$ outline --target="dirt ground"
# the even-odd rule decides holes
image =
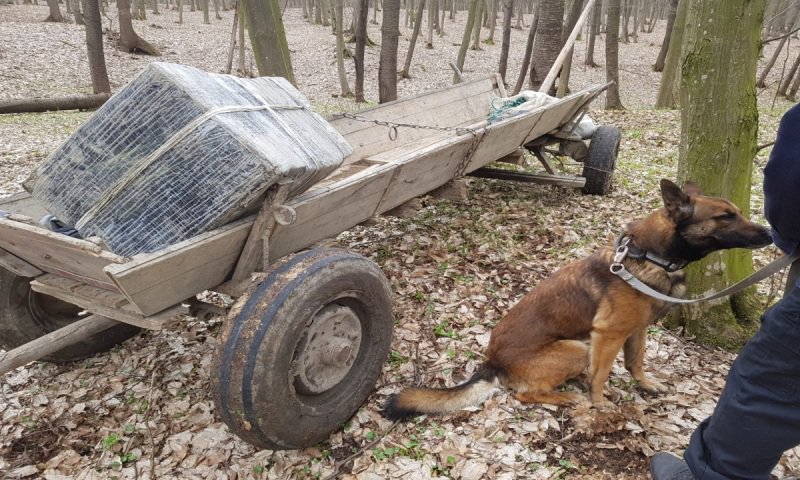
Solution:
[[[657,397],[638,392],[619,361],[615,366],[607,390],[617,406],[609,410],[522,405],[507,394],[496,395],[481,408],[439,418],[426,417],[394,425],[378,416],[380,406],[389,394],[417,381],[427,385],[452,385],[468,377],[480,363],[492,327],[521,296],[555,269],[607,242],[631,219],[658,205],[657,181],[675,174],[680,125],[678,112],[651,110],[660,77],[651,70],[663,33],[663,24],[651,34],[641,34],[638,43],[620,45],[621,95],[627,111],[605,112],[599,99],[590,113],[597,122],[618,125],[624,133],[612,194],[598,198],[562,188],[472,179],[467,202],[422,198],[419,212],[410,218],[381,217],[375,225],[355,228],[326,243],[352,249],[377,262],[393,285],[395,325],[392,353],[372,396],[346,425],[317,446],[297,451],[257,450],[230,433],[216,415],[209,391],[210,364],[222,318],[201,321],[188,317],[180,330],[145,332],[109,352],[69,365],[35,363],[8,373],[0,386],[0,475],[4,478],[89,479],[100,478],[227,479],[342,478],[372,480],[387,478],[530,479],[647,479],[648,457],[657,451],[682,452],[694,427],[712,412],[734,354],[695,345],[691,339],[655,324],[649,331],[645,369],[671,390]],[[45,23],[46,6],[0,6],[0,99],[91,91],[82,29],[74,25]],[[233,13],[204,26],[201,12],[185,12],[183,25],[176,24],[177,12],[165,11],[134,23],[139,33],[164,53],[157,59],[116,51],[106,35],[106,56],[113,89],[118,90],[151,60],[178,62],[218,73],[224,66]],[[0,115],[0,194],[13,194],[30,171],[89,116],[88,112]],[[299,88],[323,115],[356,108],[352,100],[340,98],[331,28],[306,24],[298,10],[287,9],[284,20]],[[449,85],[465,15],[461,12],[429,50],[418,42],[411,79],[398,82],[401,97]],[[778,120],[790,104],[774,97],[774,87],[759,91],[761,122],[759,144],[773,140]],[[585,42],[577,43],[572,79],[572,89],[604,82],[602,39],[598,42],[597,69],[583,65]],[[473,79],[497,69],[500,29],[496,43],[468,53],[464,75]],[[770,149],[763,150],[755,160],[752,215],[762,222],[761,172]],[[367,50],[367,99],[377,101],[378,46]],[[513,30],[508,76],[515,79],[527,32]],[[773,473],[779,479],[800,473],[800,449],[788,452]],[[770,247],[753,254],[759,266],[777,255]],[[765,298],[780,290],[780,279],[760,286]],[[400,58],[404,57],[411,31],[401,27]],[[379,25],[370,25],[370,38],[380,40]],[[769,82],[773,86],[784,66],[778,65]]]

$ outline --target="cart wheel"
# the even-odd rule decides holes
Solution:
[[[242,298],[233,308],[218,341],[211,372],[212,390],[220,417],[237,435],[256,446],[272,449],[287,449],[311,446],[324,439],[351,417],[371,393],[390,349],[393,322],[389,284],[377,265],[360,255],[338,249],[316,249],[297,254],[276,265],[248,298]]]
[[[80,308],[52,297],[31,290],[29,283],[31,279],[18,276],[0,267],[0,348],[9,349],[19,346],[80,319]],[[43,358],[42,360],[58,363],[76,361],[107,350],[138,333],[140,329],[131,325],[121,324],[98,333]]]
[[[584,161],[583,176],[586,180],[583,192],[589,194],[602,195],[606,194],[611,190],[612,178],[616,160],[620,148],[621,134],[619,128],[612,126],[600,126],[593,135],[590,144],[588,154]]]

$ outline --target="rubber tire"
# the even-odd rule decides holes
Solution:
[[[78,315],[80,308],[49,296],[32,291],[29,283],[31,279],[18,276],[0,267],[0,348],[8,350],[14,348],[67,325],[82,318]],[[107,350],[138,333],[140,328],[122,323],[118,325],[98,333],[43,358],[41,360],[57,363],[77,361]]]
[[[604,125],[599,127],[592,136],[587,156],[584,162],[584,166],[582,176],[587,180],[582,191],[587,194],[604,195],[611,191],[613,173],[621,141],[621,132],[618,127]]]
[[[364,402],[372,391],[390,350],[393,325],[390,287],[380,268],[365,257],[340,249],[315,249],[288,257],[270,270],[265,279],[249,297],[244,296],[235,304],[219,337],[211,371],[212,391],[219,415],[232,431],[246,441],[258,447],[270,449],[293,449],[311,446],[325,439],[348,420]],[[347,375],[335,386],[317,395],[299,393],[295,387],[291,365],[306,328],[321,309],[333,302],[346,305],[356,312],[361,326],[361,341],[357,357]]]

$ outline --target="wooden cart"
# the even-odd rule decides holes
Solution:
[[[585,163],[583,176],[538,175],[523,179],[583,187],[589,177],[593,193],[607,192],[619,143],[618,129],[602,127],[587,147],[563,128],[578,118],[604,87],[589,88],[527,113],[487,125],[490,99],[507,96],[499,76],[492,76],[330,120],[355,150],[332,175],[295,198],[286,199],[287,187],[270,189],[259,213],[155,252],[125,258],[103,249],[102,243],[61,235],[39,226],[35,220],[47,213],[25,193],[6,199],[0,209],[11,213],[0,221],[0,345],[13,349],[0,356],[0,371],[4,373],[31,360],[70,361],[103,351],[141,329],[175,328],[183,314],[227,313],[197,300],[197,294],[210,289],[240,298],[230,310],[218,344],[212,371],[213,393],[219,415],[235,433],[255,445],[268,448],[295,448],[315,444],[346,421],[369,396],[390,349],[393,320],[389,284],[378,267],[368,259],[348,251],[308,247],[466,174],[470,174],[526,145],[538,153],[547,145],[560,144],[560,151],[573,153]],[[493,175],[521,175],[505,171]]]

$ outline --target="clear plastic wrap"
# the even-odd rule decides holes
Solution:
[[[77,227],[81,236],[100,236],[115,253],[126,256],[153,251],[223,225],[243,215],[273,185],[291,183],[291,196],[297,195],[332,172],[352,150],[342,136],[310,108],[306,99],[285,79],[268,77],[249,79],[203,72],[192,67],[154,62],[98,110],[23,183],[25,188],[63,222]]]

